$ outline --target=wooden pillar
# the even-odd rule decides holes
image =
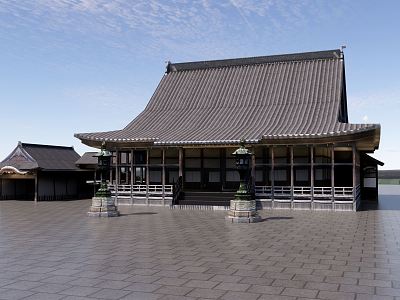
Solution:
[[[134,153],[133,149],[131,149],[130,154],[131,155],[130,166],[130,199],[131,205],[133,205],[133,194],[134,176]]]
[[[290,172],[291,180],[290,178],[291,190],[291,205],[293,209],[294,191],[294,153],[293,146],[294,145],[290,146]]]
[[[166,177],[165,170],[165,148],[163,148],[162,151],[162,205],[165,206],[165,181]]]
[[[148,207],[149,203],[149,150],[150,149],[146,148],[146,175],[145,173],[146,179],[146,204]]]
[[[179,177],[183,177],[183,148],[179,148]]]
[[[53,200],[56,200],[56,180],[54,176],[53,179]]]
[[[271,146],[271,196],[272,202],[274,199],[274,184],[275,186],[274,177],[274,168],[275,164],[274,153],[274,148],[275,147]]]
[[[334,209],[335,193],[335,171],[334,165],[335,167],[334,150],[334,145],[332,145],[331,148],[331,181],[332,193],[331,197],[332,203],[332,209]]]
[[[202,149],[204,148],[200,149],[200,187],[202,190],[205,184],[204,181],[204,149]]]
[[[115,179],[116,177],[115,184],[115,204],[118,205],[118,194],[119,176],[119,170],[118,166],[119,162],[119,152],[120,151],[116,150],[116,156],[115,173]]]
[[[314,148],[313,144],[310,148],[311,153],[310,160],[310,177],[311,195],[311,206],[313,210],[314,192]]]
[[[225,148],[221,148],[220,151],[220,174],[221,190],[224,190],[226,183],[226,150]]]
[[[357,183],[356,176],[356,148],[354,143],[352,146],[352,169],[353,193],[353,210],[355,211],[357,207],[356,198],[356,187]],[[377,175],[376,177],[378,177]]]
[[[252,154],[251,159],[252,159],[251,172],[253,188],[255,187],[256,179],[256,162],[255,151],[255,147],[252,147],[252,151],[251,149]]]
[[[38,175],[36,172],[35,177],[35,187],[34,198],[34,202],[37,203],[38,199]]]

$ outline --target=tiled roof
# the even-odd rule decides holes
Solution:
[[[344,61],[340,50],[317,52],[200,62],[168,64],[167,70],[145,110],[123,129],[117,131],[75,134],[84,142],[89,141],[148,142],[156,144],[193,144],[238,143],[243,137],[248,142],[257,142],[264,139],[299,138],[308,137],[313,138],[346,135],[381,128],[376,124],[347,124],[347,103],[344,87]]]
[[[79,166],[84,165],[96,165],[97,167],[98,162],[98,158],[93,155],[99,154],[96,152],[86,152],[74,163]]]
[[[8,157],[0,163],[0,168],[6,166],[12,166],[20,170],[30,170],[39,168],[45,170],[78,170],[74,163],[80,158],[80,155],[71,147],[58,146],[22,143],[19,143],[18,145]]]

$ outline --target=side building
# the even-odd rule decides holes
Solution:
[[[99,148],[104,140],[108,149],[115,153],[111,175],[111,185],[119,204],[170,205],[194,204],[199,205],[227,205],[238,185],[239,179],[232,153],[238,146],[241,139],[245,139],[253,154],[252,163],[252,177],[254,189],[260,208],[355,210],[360,207],[361,200],[377,194],[371,184],[376,179],[378,162],[367,155],[379,148],[380,124],[351,124],[348,120],[344,56],[341,50],[324,51],[281,55],[183,63],[168,63],[166,72],[143,112],[122,130],[75,134],[84,144]],[[364,182],[375,191],[366,192]]]
[[[16,199],[17,200],[30,200],[39,201],[90,198],[93,194],[93,188],[86,183],[88,179],[93,180],[93,170],[86,170],[80,169],[74,164],[80,159],[80,155],[71,147],[22,143],[20,141],[17,146],[0,164],[0,200]]]

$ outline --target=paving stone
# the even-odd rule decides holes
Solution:
[[[48,293],[38,293],[34,294],[23,299],[28,300],[56,300],[60,299],[65,298],[65,295],[56,294]]]
[[[217,289],[231,291],[246,291],[250,286],[250,284],[233,283],[223,282],[219,284],[214,288]]]
[[[229,291],[220,298],[220,299],[233,300],[231,299],[249,300],[255,300],[259,298],[260,296],[260,294],[256,294],[248,292],[241,292],[233,291]]]
[[[263,294],[256,300],[296,300],[296,297],[289,296],[277,295],[271,295]],[[299,297],[298,299],[300,299]]]
[[[10,289],[25,290],[29,290],[39,286],[43,284],[44,283],[38,282],[28,281],[22,280],[24,281],[18,281],[2,287],[5,288]]]
[[[131,293],[121,298],[121,300],[155,300],[159,299],[164,295],[150,293],[138,292],[131,292]]]
[[[376,290],[376,294],[379,295],[396,296],[400,297],[400,289],[394,288],[377,287]]]
[[[222,290],[208,289],[200,288],[196,288],[191,291],[191,292],[186,295],[188,296],[198,298],[217,299],[219,298],[226,293],[226,291]]]
[[[166,285],[181,286],[189,280],[187,279],[166,277],[162,277],[162,278],[154,282],[156,284],[162,285]]]
[[[303,288],[306,283],[305,281],[293,280],[289,280],[277,279],[273,281],[272,285],[275,286],[286,287]]]
[[[156,293],[162,294],[173,295],[182,296],[188,294],[191,290],[192,292],[193,288],[186,287],[172,286],[164,286],[155,291],[157,292]]]
[[[315,298],[318,293],[318,290],[307,289],[289,288],[285,288],[282,293],[282,295],[290,296],[303,297],[311,298]]]
[[[350,293],[334,291],[321,291],[318,293],[318,297],[319,299],[332,300],[354,300],[355,298],[355,293]]]
[[[101,289],[101,290],[91,295],[91,297],[103,299],[119,299],[131,293],[130,291],[119,290],[115,289]]]
[[[394,298],[395,297],[389,296],[376,295],[366,294],[357,294],[356,296],[356,300],[393,300]]]
[[[270,286],[258,285],[254,285],[250,288],[251,292],[265,294],[279,295],[285,289],[282,287]]]
[[[33,291],[43,293],[57,293],[61,291],[71,287],[71,285],[64,284],[48,283],[44,283],[46,284],[41,284],[41,285],[31,289]]]
[[[190,280],[184,284],[184,286],[198,288],[205,288],[210,289],[214,287],[220,283],[218,282],[211,281],[205,280]]]
[[[307,289],[323,290],[328,291],[337,291],[339,287],[339,284],[331,283],[310,282],[309,282],[307,282],[307,283],[304,287]]]
[[[1,288],[0,291],[0,299],[8,300],[11,299],[16,300],[25,298],[34,294],[34,293],[27,291],[23,290],[7,289]]]
[[[101,290],[101,288],[87,287],[77,286],[75,286],[68,289],[61,291],[60,294],[62,294],[74,296],[88,296],[95,293],[100,290]]]
[[[4,293],[14,293],[16,297],[43,297],[56,298],[60,295],[68,299],[93,299],[96,294],[111,289],[109,297],[113,297],[112,290],[128,292],[121,297],[128,299],[155,299],[159,298],[194,299],[207,299],[207,295],[216,298],[244,297],[251,294],[260,295],[258,299],[291,299],[311,296],[307,291],[319,291],[314,297],[332,299],[343,297],[366,299],[393,299],[399,297],[400,259],[397,242],[400,238],[399,223],[400,211],[362,211],[353,213],[290,211],[263,211],[259,212],[269,221],[249,225],[233,226],[226,224],[224,218],[227,212],[171,210],[153,207],[120,207],[125,216],[111,220],[86,218],[85,213],[91,201],[79,201],[39,202],[35,208],[26,201],[0,201],[2,232],[0,236],[0,300]],[[21,231],[21,224],[20,220],[29,220],[36,225]],[[34,282],[27,286],[18,282]],[[16,290],[17,286],[29,291]],[[26,247],[20,247],[22,240]],[[14,284],[15,289],[8,289]],[[72,293],[72,289],[80,292]]]
[[[126,290],[142,292],[152,292],[160,288],[162,286],[157,284],[143,283],[133,283],[123,288]]]
[[[360,293],[367,294],[375,294],[375,288],[370,286],[352,285],[345,284],[341,284],[339,290],[339,291],[346,292]]]

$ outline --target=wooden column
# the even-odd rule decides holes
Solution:
[[[251,172],[253,188],[255,187],[256,179],[256,162],[255,151],[255,147],[252,147],[252,155],[251,157],[252,161]]]
[[[220,151],[220,174],[221,190],[225,190],[224,189],[226,185],[226,150],[225,148],[221,148]]]
[[[313,144],[310,148],[311,153],[310,160],[311,158],[310,165],[311,168],[310,173],[310,177],[311,195],[311,206],[313,209],[314,193],[314,148]]]
[[[332,203],[332,209],[334,209],[335,191],[335,176],[334,167],[335,163],[334,156],[334,145],[332,145],[331,148],[331,181],[332,193],[331,197]]]
[[[119,161],[119,152],[120,151],[116,150],[116,156],[115,173],[115,204],[118,205],[118,194],[119,176],[119,167],[118,169]]]
[[[274,154],[274,148],[272,145],[271,150],[271,196],[272,202],[274,199],[274,168],[275,163]]]
[[[163,148],[162,151],[162,205],[165,206],[165,178],[166,180],[165,171],[165,148]]]
[[[179,150],[178,156],[179,154],[179,177],[183,177],[183,148],[179,148],[179,149],[178,152]]]
[[[149,203],[149,150],[150,149],[146,148],[146,175],[145,173],[146,181],[146,204],[148,207]]]
[[[355,211],[357,207],[356,198],[356,187],[357,183],[356,176],[356,148],[354,143],[352,146],[352,169],[353,187],[353,210]],[[377,175],[376,177],[378,177]]]
[[[53,177],[53,200],[56,200],[56,179],[57,178]]]
[[[204,153],[203,149],[200,149],[200,187],[202,190],[205,184],[204,181]]]
[[[134,176],[134,153],[133,149],[131,149],[130,154],[131,154],[130,167],[130,178],[131,176],[130,185],[131,185],[130,190],[130,197],[131,205],[133,205],[133,194]]]
[[[34,198],[34,202],[37,203],[38,199],[38,177],[36,172],[35,177],[35,187]]]
[[[294,153],[293,146],[290,146],[290,172],[291,180],[290,178],[291,188],[291,205],[293,209],[294,191]]]

